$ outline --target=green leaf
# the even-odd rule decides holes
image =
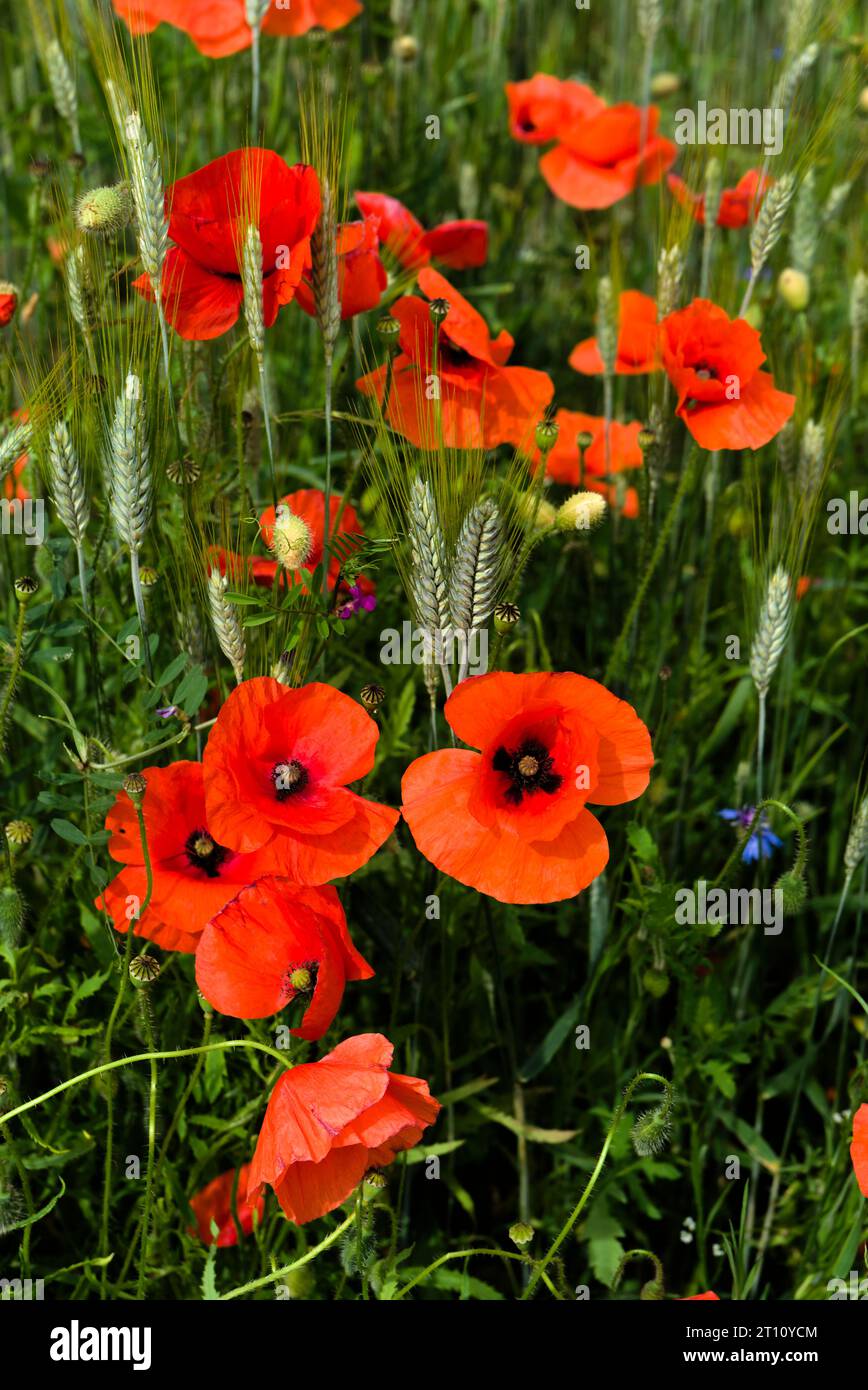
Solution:
[[[79,846],[88,844],[88,839],[80,829],[69,821],[61,818],[51,820],[51,827],[59,837],[68,842]]]
[[[63,1196],[66,1190],[63,1178],[59,1177],[60,1189],[45,1206],[31,1216],[24,1218],[17,1222],[4,1226],[4,1233],[7,1234],[15,1230],[23,1229],[36,1223],[53,1210],[57,1203]]]

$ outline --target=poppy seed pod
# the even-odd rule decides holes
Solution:
[[[433,324],[438,325],[445,320],[449,312],[450,306],[448,301],[444,298],[434,298],[429,305],[429,315]]]
[[[387,314],[382,316],[377,320],[376,329],[379,335],[387,340],[394,340],[400,332],[400,322],[392,315]]]
[[[532,1242],[535,1233],[533,1228],[528,1222],[520,1221],[513,1224],[509,1229],[509,1239],[520,1249],[528,1245]]]
[[[588,430],[582,430],[577,437],[577,445],[580,451],[584,452],[589,449],[593,442],[593,436]]]
[[[504,602],[496,605],[494,612],[494,626],[497,633],[502,635],[512,630],[520,620],[520,610],[516,605],[509,602]]]
[[[123,789],[129,798],[136,804],[140,804],[145,794],[147,783],[143,774],[139,773],[131,773],[124,778],[123,785]]]
[[[14,589],[17,600],[23,605],[27,604],[36,593],[39,587],[38,581],[29,575],[18,577],[14,582]]]
[[[360,691],[360,701],[364,708],[371,714],[381,707],[386,698],[386,693],[382,686],[375,683],[368,683]]]
[[[129,189],[126,184],[120,183],[115,185],[99,187],[84,193],[77,201],[74,214],[76,225],[85,234],[106,237],[116,235],[129,223],[132,211],[132,202]]]
[[[535,442],[540,452],[546,454],[551,451],[558,439],[559,429],[555,421],[551,419],[545,419],[538,424],[535,433]]]
[[[11,846],[24,847],[33,839],[33,827],[28,821],[19,819],[11,821],[5,826],[5,835]]]
[[[285,504],[280,504],[277,510],[276,519],[272,529],[271,549],[277,560],[285,569],[293,571],[303,567],[309,559],[313,546],[313,540],[309,525]]]
[[[141,987],[154,982],[158,977],[161,971],[161,965],[155,957],[145,954],[133,957],[130,963],[129,968],[130,978],[134,985]]]

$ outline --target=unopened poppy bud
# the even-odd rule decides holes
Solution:
[[[33,838],[33,827],[28,821],[21,819],[10,821],[5,827],[5,834],[10,845],[18,847],[26,846]]]
[[[533,524],[535,531],[549,530],[554,526],[556,515],[556,508],[545,499],[537,499],[530,493],[524,493],[517,500],[517,513],[520,521],[527,526]]]
[[[24,919],[24,902],[17,888],[13,885],[9,884],[0,889],[0,942],[13,947],[17,945]]]
[[[36,593],[39,587],[38,581],[31,576],[27,575],[18,577],[14,582],[14,589],[16,597],[22,605],[27,604]]]
[[[777,285],[779,295],[789,307],[795,311],[803,310],[808,304],[810,297],[810,282],[808,276],[803,272],[791,267],[783,270],[779,275]]]
[[[671,72],[663,72],[654,76],[651,85],[651,96],[658,98],[664,98],[673,94],[681,88],[681,78],[678,74]]]
[[[131,194],[127,185],[120,183],[116,185],[99,187],[88,191],[79,198],[75,208],[75,220],[79,229],[86,234],[107,237],[117,234],[128,224],[132,210]]]
[[[419,46],[415,37],[409,34],[397,36],[393,42],[392,50],[396,58],[407,63],[414,61],[418,54]]]
[[[668,975],[664,970],[656,968],[648,968],[642,978],[643,989],[654,998],[660,998],[664,996],[670,987],[670,980]]]
[[[642,1113],[637,1119],[633,1127],[631,1136],[634,1149],[638,1156],[643,1157],[652,1156],[664,1148],[669,1136],[671,1103],[667,1101],[655,1108]]]
[[[398,319],[391,315],[387,314],[382,316],[377,320],[376,329],[379,335],[386,340],[394,340],[400,332],[401,325]]]
[[[279,504],[272,533],[271,549],[277,560],[285,569],[292,571],[302,568],[308,559],[313,547],[313,538],[307,523],[299,516],[292,512],[286,504]]]
[[[429,303],[429,316],[433,324],[438,325],[444,321],[449,312],[449,302],[444,298],[436,298]]]
[[[637,438],[638,445],[643,455],[653,448],[656,442],[656,435],[654,431],[646,427],[639,431]]]
[[[197,997],[199,1005],[203,1013],[207,1015],[213,1014],[214,1010],[212,1005],[206,998],[200,989],[197,993]]]
[[[648,1280],[642,1287],[640,1291],[640,1301],[659,1301],[665,1298],[665,1290],[663,1284],[657,1280]]]
[[[600,494],[590,491],[579,491],[566,500],[557,511],[556,524],[560,530],[591,530],[603,520],[607,510],[607,502]]]
[[[780,876],[775,885],[775,890],[780,890],[782,895],[782,903],[784,915],[792,915],[801,910],[805,903],[807,895],[806,887],[802,875],[791,870]]]
[[[135,957],[130,961],[129,970],[130,977],[134,985],[141,987],[154,982],[158,977],[161,971],[161,965],[155,957],[144,954]]]
[[[494,626],[497,633],[502,635],[512,630],[520,620],[520,610],[514,603],[504,602],[496,605],[494,612]]]
[[[123,781],[123,789],[132,801],[136,804],[140,804],[144,796],[146,789],[146,780],[142,773],[131,773],[126,776]]]
[[[382,686],[375,683],[368,683],[360,691],[360,701],[363,706],[369,713],[373,713],[381,707],[386,698],[386,693]]]
[[[520,1249],[528,1245],[532,1242],[535,1233],[533,1227],[527,1222],[520,1221],[513,1224],[509,1229],[509,1239]]]
[[[548,454],[554,446],[557,441],[559,433],[559,428],[555,421],[550,419],[544,419],[537,425],[535,433],[535,440],[537,447],[541,453]]]
[[[13,319],[18,303],[19,293],[17,287],[9,281],[1,280],[0,285],[0,326],[5,326]]]

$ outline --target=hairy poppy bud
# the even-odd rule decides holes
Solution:
[[[535,433],[535,442],[541,453],[548,454],[557,442],[559,431],[558,425],[552,419],[544,419],[537,425]]]
[[[33,826],[27,821],[22,819],[10,821],[5,827],[6,837],[10,844],[17,847],[26,846],[31,840],[33,836]]]
[[[795,311],[803,310],[807,306],[810,296],[810,282],[807,274],[791,267],[783,270],[779,276],[777,286],[779,295],[789,307]]]
[[[144,796],[146,788],[146,780],[142,773],[131,773],[126,776],[123,781],[123,789],[135,804],[140,804]]]
[[[663,98],[673,95],[682,85],[680,75],[670,72],[663,72],[654,76],[651,85],[651,95],[656,98]]]
[[[415,36],[408,34],[397,36],[393,42],[392,50],[396,58],[407,63],[414,61],[418,54],[419,46]]]
[[[438,325],[444,321],[448,314],[449,310],[449,302],[443,298],[436,298],[429,303],[429,316],[433,324]]]
[[[0,281],[0,326],[6,326],[14,316],[18,302],[18,288],[9,281]]]
[[[640,1301],[657,1301],[662,1300],[665,1296],[665,1289],[661,1282],[657,1280],[648,1280],[642,1287],[640,1293]]]
[[[16,597],[22,605],[27,604],[36,593],[39,587],[38,581],[29,575],[18,577],[14,582],[14,589]]]
[[[24,902],[16,887],[10,884],[0,889],[0,942],[13,947],[17,944],[24,919]]]
[[[520,1221],[513,1224],[509,1229],[509,1239],[520,1249],[528,1245],[532,1242],[535,1233],[533,1227],[527,1222]]]
[[[670,1126],[671,1101],[667,1100],[655,1108],[644,1112],[637,1118],[632,1130],[631,1137],[634,1149],[638,1156],[643,1157],[653,1156],[664,1148],[669,1136]]]
[[[504,634],[512,630],[520,620],[520,610],[516,605],[509,602],[504,602],[496,605],[494,612],[494,626],[497,633]]]
[[[79,229],[86,234],[106,237],[118,234],[128,223],[133,209],[129,188],[124,184],[94,188],[81,195],[75,207],[75,220]]]
[[[205,997],[200,989],[197,993],[197,997],[199,1005],[203,1013],[207,1015],[213,1014],[214,1010],[212,1005]]]
[[[368,683],[360,691],[360,701],[363,706],[369,713],[373,713],[382,706],[386,698],[386,693],[382,686],[375,683]]]
[[[303,567],[310,555],[313,545],[312,534],[306,522],[299,516],[292,512],[286,504],[279,504],[272,532],[271,549],[279,563],[287,570],[294,571]]]
[[[535,531],[548,530],[554,526],[556,515],[556,510],[552,504],[545,499],[537,499],[529,492],[521,495],[517,500],[517,511],[518,517],[522,524],[528,526],[533,524]]]
[[[663,970],[656,968],[650,968],[643,974],[642,983],[644,990],[655,998],[662,998],[669,989],[670,981],[668,974]]]
[[[556,524],[559,529],[570,530],[591,530],[603,520],[607,510],[607,502],[600,494],[590,491],[579,491],[566,500],[558,510],[556,516]]]
[[[780,890],[782,894],[783,914],[787,916],[796,914],[804,906],[807,895],[805,884],[802,875],[791,870],[780,876],[775,885],[775,890]]]
[[[154,982],[158,977],[161,971],[161,965],[155,957],[145,954],[134,957],[130,962],[129,973],[133,984],[140,987]]]

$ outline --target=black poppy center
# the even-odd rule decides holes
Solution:
[[[492,763],[493,769],[508,776],[509,784],[504,793],[506,800],[517,806],[523,797],[539,791],[551,795],[561,786],[563,778],[553,771],[553,758],[543,744],[534,739],[527,739],[512,753],[502,746],[496,750]]]
[[[185,844],[185,848],[189,864],[204,871],[209,878],[219,877],[220,867],[227,857],[228,851],[214,841],[208,832],[203,829],[196,829],[189,836]]]
[[[275,790],[276,800],[282,801],[304,789],[309,781],[308,771],[298,760],[285,760],[276,764],[272,771],[271,775]]]

